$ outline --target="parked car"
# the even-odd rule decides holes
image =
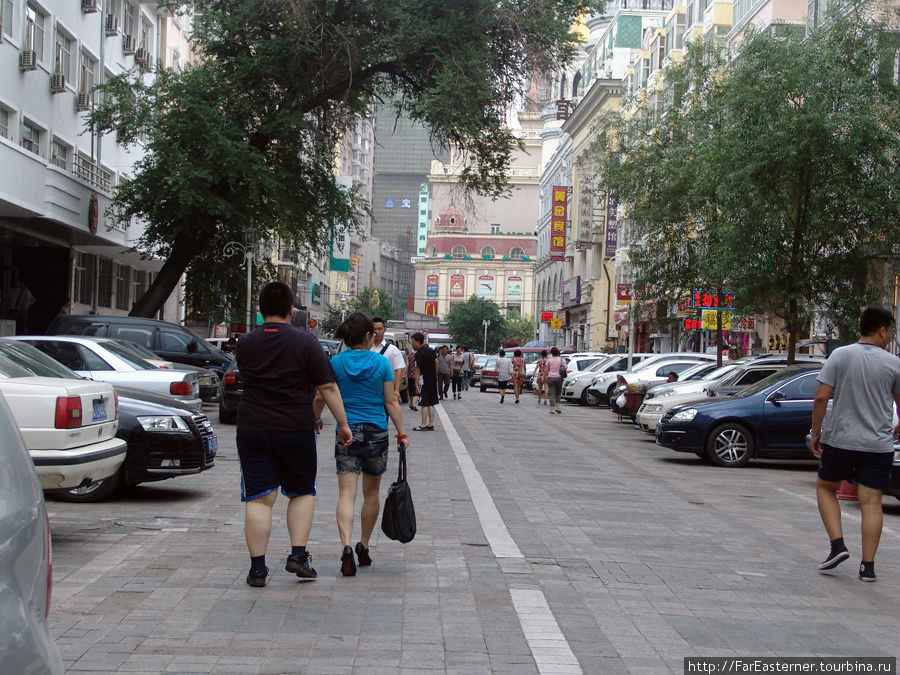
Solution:
[[[237,408],[242,395],[242,384],[236,360],[234,360],[225,372],[220,383],[220,389],[218,409],[220,422],[225,423],[232,424],[236,422]]]
[[[566,361],[568,373],[573,375],[585,371],[597,363],[606,359],[608,355],[601,352],[579,352],[563,355],[561,354]],[[536,387],[537,373],[532,363],[532,368],[527,380],[528,388],[534,389]],[[528,370],[525,374],[528,375]]]
[[[499,357],[493,356],[486,360],[480,371],[479,386],[480,391],[484,392],[489,386],[494,387],[498,387],[498,378],[499,372],[497,368],[497,362]]]
[[[625,369],[618,371],[608,371],[595,378],[588,390],[587,399],[589,403],[609,405],[618,386],[618,375],[622,372],[629,372]],[[674,359],[701,361],[716,361],[716,355],[691,352],[674,352],[658,354],[643,354],[643,360],[638,364],[632,366],[632,371],[649,367],[653,364],[662,365],[661,361],[670,361]]]
[[[54,493],[57,498],[67,501],[86,502],[100,501],[108,497],[121,485],[132,485],[200,472],[214,466],[217,449],[217,438],[211,425],[203,413],[164,394],[157,394],[117,386],[119,413],[116,437],[127,444],[125,460],[114,474],[88,485]],[[9,355],[15,358],[16,364],[32,373],[42,373],[63,382],[80,376],[26,342],[0,340],[0,356]]]
[[[7,344],[8,337],[0,340],[0,390],[4,395],[32,458],[44,490],[67,489],[91,484],[113,475],[125,460],[126,446],[116,435],[118,418],[118,404],[114,388],[107,383],[87,381],[75,375],[62,380],[44,367],[33,372],[22,365],[22,358]]]
[[[565,399],[591,405],[598,405],[599,401],[591,397],[589,389],[594,380],[599,378],[605,373],[614,373],[623,371],[627,369],[628,359],[628,354],[610,354],[604,359],[597,362],[585,370],[568,375],[564,381],[561,396]],[[632,366],[641,362],[648,355],[644,354],[632,354]]]
[[[109,339],[75,336],[16,336],[9,339],[21,340],[33,345],[80,376],[151,392],[168,394],[189,405],[200,408],[202,402],[199,396],[199,377],[193,372],[158,369],[121,348],[115,341]]]
[[[329,358],[339,353],[341,342],[340,340],[335,340],[318,338]]]
[[[0,395],[0,506],[0,577],[3,581],[0,606],[0,670],[4,673],[46,673],[57,675],[63,672],[62,662],[49,630],[47,619],[50,610],[52,577],[52,561],[50,528],[40,483],[20,432],[4,397]]]
[[[64,314],[57,317],[52,321],[47,331],[47,335],[87,335],[127,340],[141,345],[149,349],[165,360],[197,366],[211,370],[221,377],[233,358],[216,348],[183,326],[159,320],[137,317],[115,316],[79,315]]]
[[[811,422],[813,398],[817,385],[818,369],[801,366],[790,366],[750,386],[733,396],[724,398],[708,398],[683,404],[670,409],[661,419],[656,429],[656,444],[681,452],[693,452],[719,466],[730,467],[742,467],[755,457],[813,458],[804,441]]]
[[[639,368],[630,372],[620,373],[617,377],[618,385],[615,394],[616,396],[629,390],[634,391],[642,388],[646,394],[651,388],[658,384],[667,383],[669,377],[673,374],[679,379],[689,380],[695,377],[699,377],[716,369],[716,362],[699,362],[675,357],[670,360],[662,360],[651,364],[644,368]]]
[[[470,385],[474,385],[479,383],[481,370],[486,362],[489,358],[489,355],[483,354],[475,354],[473,364],[473,374],[470,380]]]

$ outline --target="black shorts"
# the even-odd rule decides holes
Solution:
[[[439,401],[437,384],[437,380],[424,380],[421,389],[419,397],[419,405],[423,407],[428,407],[438,405]]]
[[[238,429],[236,435],[237,447],[241,470],[241,498],[244,502],[257,499],[281,487],[282,493],[289,497],[315,495],[317,468],[316,432],[312,430],[289,432],[272,432],[242,429]]]
[[[505,389],[509,387],[510,380],[499,380],[498,383],[498,389]]]
[[[844,449],[822,444],[823,451],[820,460],[818,475],[820,479],[830,482],[838,482],[842,480],[853,481],[860,485],[876,490],[887,491],[890,487],[894,452],[867,452]]]

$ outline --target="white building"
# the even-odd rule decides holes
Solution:
[[[143,232],[140,222],[114,228],[105,213],[116,185],[129,174],[141,154],[140,147],[124,150],[112,135],[101,136],[85,131],[86,113],[100,94],[92,90],[112,75],[137,67],[149,72],[161,51],[160,11],[156,3],[117,0],[0,0],[0,235],[0,285],[4,312],[8,309],[10,284],[18,277],[26,283],[37,300],[28,317],[31,331],[40,331],[67,304],[73,313],[126,314],[134,301],[146,289],[162,261],[142,260],[127,250]],[[180,320],[180,302],[173,296],[161,313],[163,319]]]

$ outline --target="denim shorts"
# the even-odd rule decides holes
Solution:
[[[336,473],[363,473],[367,475],[376,477],[382,475],[387,467],[388,449],[389,445],[388,430],[369,423],[349,424],[353,437],[353,442],[345,448],[336,437],[335,448]]]
[[[823,450],[820,460],[818,475],[823,481],[836,482],[843,480],[854,481],[858,484],[872,489],[884,491],[890,489],[892,467],[894,452],[869,452],[849,450],[823,444]]]

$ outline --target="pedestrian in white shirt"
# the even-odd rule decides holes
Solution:
[[[375,333],[374,343],[369,351],[377,352],[385,356],[390,362],[394,377],[393,383],[395,396],[398,403],[401,399],[400,392],[401,384],[404,379],[404,373],[406,366],[406,360],[398,347],[385,341],[385,334],[386,326],[383,318],[376,317],[372,319],[374,325]]]

